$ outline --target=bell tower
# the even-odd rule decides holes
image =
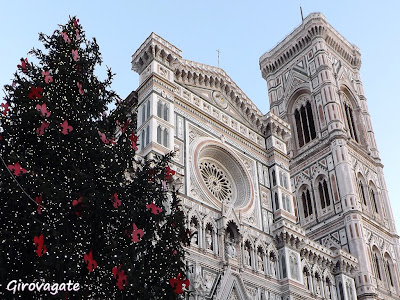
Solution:
[[[377,147],[360,76],[361,58],[360,50],[337,32],[321,13],[313,13],[302,21],[304,22],[275,47],[260,58],[260,66],[263,78],[267,81],[271,111],[289,124],[292,130],[292,135],[288,142],[288,151],[290,159],[290,173],[299,222],[310,238],[331,249],[344,249],[358,258],[360,266],[355,278],[358,299],[398,299],[400,294],[399,283],[399,244],[392,211],[383,173],[383,168]],[[346,281],[342,280],[343,291],[338,293],[340,299],[353,299],[351,295],[346,294]]]

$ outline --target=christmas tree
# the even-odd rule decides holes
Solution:
[[[39,39],[44,45],[45,50],[33,49],[30,53],[38,63],[34,64],[24,57],[19,63],[12,84],[5,86],[5,102],[1,103],[0,150],[2,169],[0,173],[1,224],[0,257],[0,277],[2,285],[0,292],[1,298],[47,299],[179,299],[189,283],[184,277],[185,270],[183,245],[188,242],[188,233],[185,227],[185,219],[175,192],[171,191],[170,184],[174,172],[169,166],[171,155],[149,159],[135,159],[137,137],[135,133],[136,115],[130,113],[131,103],[118,101],[118,95],[110,89],[113,74],[108,68],[106,80],[99,80],[94,69],[103,62],[96,40],[88,41],[78,19],[72,18],[51,35],[40,34]],[[105,113],[108,105],[117,100],[116,109],[106,118]],[[68,282],[78,283],[78,289],[72,290]]]

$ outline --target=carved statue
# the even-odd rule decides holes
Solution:
[[[263,271],[264,271],[264,267],[262,253],[260,252],[258,252],[258,258],[257,256],[258,262],[258,270]]]
[[[193,222],[191,222],[190,230],[192,234],[191,239],[191,245],[193,245],[197,246],[198,244],[198,234],[196,224]]]
[[[246,265],[250,265],[250,253],[248,248],[246,247],[245,246],[244,253],[244,264]]]
[[[226,250],[228,257],[232,258],[236,258],[237,254],[235,244],[233,239],[229,239],[227,242],[226,246]]]
[[[274,260],[270,260],[270,266],[271,276],[277,277],[276,276],[276,269],[275,262]]]
[[[212,233],[210,229],[207,229],[206,232],[206,248],[210,250],[213,250],[213,248]]]

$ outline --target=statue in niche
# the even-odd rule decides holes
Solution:
[[[246,246],[245,245],[244,252],[244,264],[247,265],[251,265],[250,262],[251,264],[250,257],[250,252],[248,247]]]
[[[226,245],[226,252],[228,256],[228,257],[232,258],[236,258],[237,256],[236,248],[235,246],[235,242],[233,238],[228,238]]]
[[[206,241],[206,248],[209,250],[213,250],[212,232],[213,231],[209,228],[207,228],[206,231],[206,237],[205,235]]]
[[[271,258],[270,261],[270,268],[271,276],[276,277],[276,264],[274,260],[274,259]]]
[[[257,259],[258,263],[258,270],[263,271],[264,271],[263,256],[261,252],[259,250],[258,253]]]
[[[198,245],[198,235],[197,222],[192,220],[191,224],[190,225],[190,230],[192,235],[191,238],[191,245],[199,246]]]

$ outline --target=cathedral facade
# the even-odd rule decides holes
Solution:
[[[400,299],[399,276],[399,245],[389,198],[359,73],[361,62],[359,49],[344,39],[326,20],[322,14],[314,13],[305,18],[303,23],[275,47],[260,58],[261,75],[267,82],[271,111],[264,115],[222,69],[184,59],[179,49],[153,32],[132,56],[132,69],[139,74],[137,117],[137,130],[140,137],[139,156],[163,154],[174,151],[175,187],[179,189],[189,228],[193,233],[186,260],[190,282],[190,299],[270,299],[274,300],[315,299],[349,300],[362,299]]]

